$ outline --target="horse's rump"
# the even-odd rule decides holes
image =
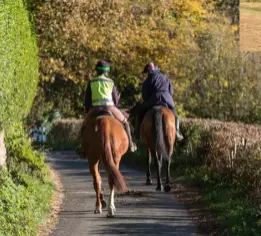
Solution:
[[[121,158],[123,154],[127,151],[128,145],[128,139],[126,134],[120,122],[115,118],[111,116],[106,116],[102,115],[97,117],[93,116],[85,123],[85,127],[83,133],[82,141],[83,149],[86,151],[89,162],[90,163],[100,160],[103,164],[103,165],[117,190],[120,191],[126,191],[126,185],[124,180],[115,163],[117,158]]]
[[[141,128],[141,135],[147,146],[151,150],[156,150],[157,154],[161,156],[165,159],[167,159],[171,156],[173,152],[173,148],[175,140],[175,118],[172,112],[168,108],[161,106],[155,106],[147,112],[143,120]]]

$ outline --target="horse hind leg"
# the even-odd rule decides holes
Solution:
[[[107,217],[109,218],[113,218],[116,211],[116,209],[114,201],[114,197],[115,189],[114,191],[113,181],[111,177],[109,176],[108,180],[110,189],[110,194],[109,198],[108,211]],[[117,169],[119,169],[120,159],[121,161],[121,156],[116,156],[115,160],[114,158],[115,164]]]
[[[104,199],[103,194],[101,191],[100,196],[100,200],[102,205],[102,209],[105,209],[107,205]],[[98,168],[99,170],[100,167],[100,163],[99,161]]]
[[[170,166],[171,162],[170,157],[166,162],[166,182],[164,187],[164,191],[166,192],[170,192],[171,191],[170,178]]]
[[[115,205],[114,202],[114,192],[115,194],[114,190],[113,181],[112,183],[111,177],[109,177],[109,181],[110,193],[109,197],[108,212],[107,217],[109,218],[113,218],[116,211]]]
[[[147,165],[148,165],[147,174],[146,185],[152,185],[151,175],[151,171],[150,167],[151,163],[151,155],[149,150],[147,150],[147,162],[148,160]]]
[[[162,164],[161,157],[157,157],[156,153],[154,154],[153,154],[155,162],[155,164],[157,172],[157,184],[156,191],[162,191],[163,188],[161,178],[161,168]]]
[[[89,164],[90,171],[93,177],[93,184],[96,194],[96,203],[94,213],[102,214],[102,203],[101,198],[103,201],[103,197],[101,191],[101,177],[99,173],[98,164],[98,162],[94,164]],[[104,203],[103,204],[104,206]],[[106,206],[106,203],[105,204]]]

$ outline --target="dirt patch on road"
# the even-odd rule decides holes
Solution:
[[[241,50],[246,51],[261,51],[261,3],[241,3],[240,18],[240,46]]]
[[[50,169],[50,175],[52,180],[55,185],[56,189],[56,191],[52,199],[51,208],[51,212],[48,217],[44,224],[41,226],[37,234],[37,236],[49,236],[54,229],[58,221],[60,211],[64,196],[63,192],[63,188],[58,172],[51,168]]]

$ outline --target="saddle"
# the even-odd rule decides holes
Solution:
[[[85,117],[82,127],[80,133],[81,131],[81,138],[83,133],[83,132],[87,124],[90,120],[91,119],[95,118],[96,119],[103,118],[101,117],[108,116],[113,116],[112,112],[111,112],[105,108],[101,107],[97,108],[95,108],[92,112],[90,116]]]
[[[149,109],[155,108],[157,108],[164,107],[169,108],[167,104],[165,103],[162,103],[155,105]]]
[[[94,112],[94,116],[97,118],[105,116],[113,116],[112,112],[108,110],[105,108],[99,108]]]
[[[165,103],[161,103],[156,105],[155,105],[145,110],[144,114],[143,115],[143,119],[145,115],[145,114],[153,109],[162,109],[160,108],[164,107],[169,109],[168,105]]]

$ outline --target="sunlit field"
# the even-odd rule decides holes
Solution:
[[[261,1],[250,2],[246,2],[242,1],[240,5],[240,44],[241,50],[246,51],[261,51]]]

